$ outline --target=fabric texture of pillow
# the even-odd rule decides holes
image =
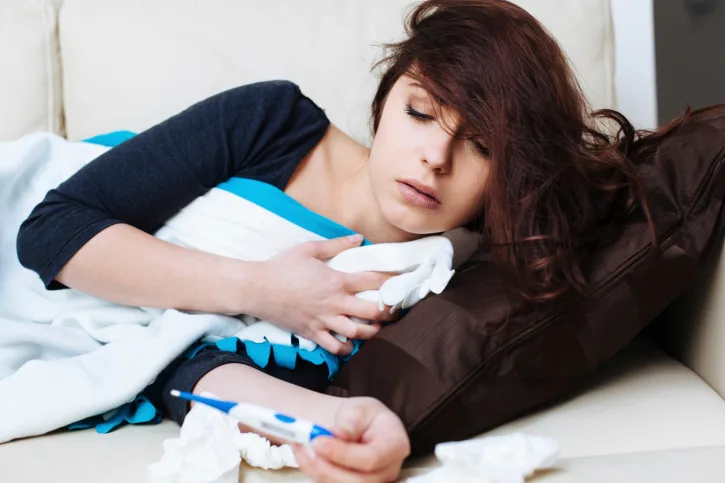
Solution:
[[[491,264],[486,262],[462,267],[442,294],[422,301],[399,321],[386,327],[351,359],[331,385],[327,393],[340,396],[370,396],[378,398],[401,417],[410,434],[414,455],[431,451],[437,442],[468,439],[569,394],[634,338],[689,286],[702,269],[702,260],[715,243],[721,243],[723,198],[725,194],[725,111],[721,109],[702,114],[661,141],[653,161],[637,166],[649,191],[649,200],[661,249],[650,257],[651,235],[642,211],[634,212],[611,241],[591,253],[584,271],[596,294],[584,300],[572,298],[534,306],[511,297]]]

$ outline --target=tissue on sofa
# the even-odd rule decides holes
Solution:
[[[290,445],[273,446],[265,438],[253,433],[241,433],[237,422],[233,418],[222,412],[202,404],[195,404],[188,413],[181,428],[179,438],[169,439],[163,442],[164,455],[159,461],[150,465],[148,469],[148,483],[238,483],[240,464],[243,460],[250,465],[266,469],[279,469],[285,467],[298,467]],[[204,393],[207,397],[217,397],[212,394]]]
[[[446,481],[461,483],[522,483],[536,471],[553,467],[558,457],[559,451],[558,443],[553,439],[516,433],[499,436],[494,436],[461,442],[440,443],[436,446],[435,453],[442,466],[434,471],[425,475],[408,479],[408,483],[430,483]]]

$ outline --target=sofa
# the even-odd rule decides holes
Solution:
[[[408,0],[258,0],[0,0],[0,137],[0,141],[9,141],[31,132],[50,131],[73,141],[116,130],[141,131],[204,97],[239,84],[274,78],[293,80],[326,111],[332,122],[361,142],[369,142],[369,103],[377,82],[371,64],[381,56],[381,44],[399,37]],[[717,255],[708,268],[710,272],[670,305],[645,331],[611,360],[576,393],[479,436],[523,432],[557,439],[562,451],[556,468],[536,475],[535,481],[554,483],[631,482],[648,483],[721,481],[725,456],[725,354],[725,310],[718,296],[725,281],[725,272]],[[163,440],[178,436],[179,427],[168,420],[156,425],[126,426],[103,436],[92,430],[56,432],[0,445],[0,482],[144,482],[148,465],[160,459]],[[593,107],[624,108],[616,102],[613,12],[609,0],[515,0],[542,21],[565,49]],[[309,481],[296,470],[264,471],[243,466],[239,481]],[[401,479],[424,473],[439,464],[433,455],[407,461]]]

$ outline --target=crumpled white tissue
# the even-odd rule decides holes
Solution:
[[[494,436],[473,440],[438,444],[435,449],[435,455],[443,465],[430,473],[408,479],[407,483],[432,483],[436,482],[477,483],[522,483],[536,471],[554,467],[559,454],[559,444],[550,438],[528,435],[521,432],[506,435]]]
[[[279,469],[285,467],[298,467],[290,445],[274,446],[265,438],[253,433],[241,433],[237,421],[223,412],[202,404],[195,404],[187,415],[181,428],[179,438],[168,439],[163,442],[164,453],[160,460],[148,467],[148,483],[238,483],[240,464],[243,459],[250,465],[268,469]],[[204,393],[208,397],[217,397],[212,394]]]

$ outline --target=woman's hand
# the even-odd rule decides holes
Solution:
[[[353,322],[349,317],[357,317],[377,322],[394,320],[398,315],[389,313],[389,306],[380,312],[377,303],[360,299],[354,294],[367,290],[377,290],[392,274],[372,272],[346,273],[329,268],[324,261],[347,249],[359,246],[363,237],[353,236],[305,243],[287,250],[264,262],[260,262],[255,276],[260,283],[255,293],[259,300],[254,315],[274,323],[281,327],[316,343],[334,354],[350,354],[352,347],[351,342],[344,343],[333,337],[331,331],[351,339],[369,340],[381,329],[378,324],[364,324]]]
[[[400,419],[378,400],[371,398],[351,398],[341,404],[335,415],[334,438],[320,437],[313,442],[312,450],[300,445],[294,445],[293,450],[301,470],[318,483],[384,483],[396,481],[399,476],[403,462],[410,455],[410,443],[404,427]]]

